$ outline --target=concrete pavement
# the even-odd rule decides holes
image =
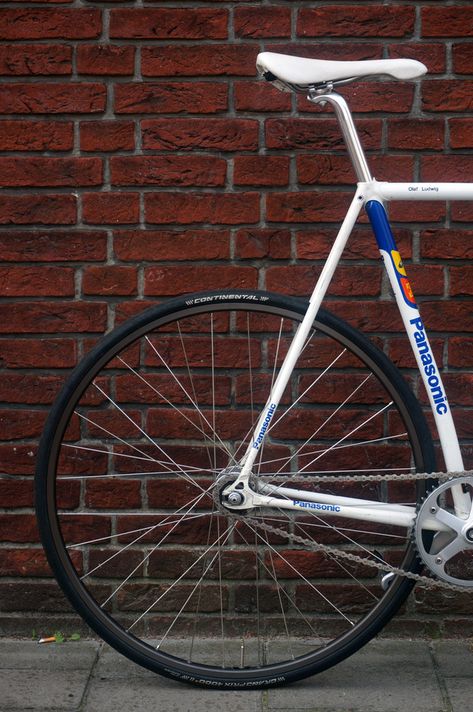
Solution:
[[[191,712],[238,712],[401,712],[463,712],[471,707],[473,696],[473,640],[441,641],[375,640],[349,659],[328,671],[290,686],[264,691],[218,691],[190,687],[161,677],[138,667],[99,641],[85,640],[60,644],[39,645],[33,641],[3,639],[0,646],[0,710],[12,712],[31,710],[79,712]]]

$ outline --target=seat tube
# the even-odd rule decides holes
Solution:
[[[458,439],[446,393],[442,380],[422,319],[391,229],[384,205],[377,200],[370,200],[364,205],[377,241],[409,340],[427,393],[438,431],[447,470],[453,472],[463,471],[464,467]],[[452,488],[457,513],[461,516],[469,514],[470,498],[459,488]]]

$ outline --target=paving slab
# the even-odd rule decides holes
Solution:
[[[231,691],[208,690],[186,686],[155,675],[151,677],[117,678],[112,680],[95,678],[91,680],[86,700],[80,712],[116,712],[121,709],[130,712],[141,712],[158,709],[162,712],[209,712],[213,711],[238,712],[261,712],[261,692]]]
[[[160,708],[160,712],[210,712],[214,710],[261,712],[261,701],[262,693],[258,691],[224,691],[203,689],[183,684],[161,676],[139,666],[120,655],[108,646],[104,646],[90,680],[87,697],[81,712],[115,712],[119,709],[125,709],[130,712]],[[175,653],[180,649],[178,642]]]
[[[97,658],[100,643],[93,641],[79,641],[72,643],[40,645],[33,641],[3,640],[0,646],[0,710],[16,711],[37,710],[78,710],[87,688],[91,670]]]
[[[158,709],[162,712],[285,712],[408,712],[462,712],[473,697],[473,652],[470,640],[429,642],[425,641],[376,640],[337,666],[318,675],[290,686],[264,691],[224,691],[196,688],[159,676],[132,663],[99,641],[82,641],[40,646],[31,641],[3,640],[0,645],[0,712],[46,712],[147,712]]]
[[[433,654],[442,676],[447,677],[470,677],[473,681],[473,640],[465,640],[443,641],[434,642],[432,645]]]
[[[352,710],[367,712],[398,712],[402,710],[415,710],[419,712],[430,712],[444,710],[444,697],[436,675],[428,643],[397,641],[374,641],[350,658],[324,672],[288,687],[268,691],[268,709],[280,712],[300,710],[316,710],[322,712],[334,712]]]

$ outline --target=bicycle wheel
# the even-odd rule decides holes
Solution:
[[[413,587],[411,581],[398,574],[385,592],[378,570],[368,564],[382,561],[416,572],[419,564],[406,528],[328,517],[312,510],[257,509],[239,514],[225,509],[219,493],[234,476],[288,344],[307,307],[304,301],[261,292],[192,294],[149,309],[110,333],[76,368],[53,407],[41,441],[37,471],[37,509],[42,540],[53,571],[76,610],[102,638],[131,659],[152,670],[177,679],[215,687],[252,688],[283,684],[320,671],[347,657],[377,633],[393,615]],[[259,454],[252,481],[255,489],[267,483],[310,489],[312,478],[331,475],[330,483],[311,485],[327,492],[366,499],[416,504],[424,490],[413,482],[354,482],[346,475],[424,471],[434,467],[433,445],[420,407],[396,368],[366,338],[332,315],[320,311]],[[361,564],[345,558],[347,552],[364,558]]]

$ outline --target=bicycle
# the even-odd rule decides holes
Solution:
[[[373,180],[347,104],[334,88],[364,77],[419,78],[427,69],[420,62],[405,59],[346,62],[320,61],[264,52],[257,57],[259,74],[283,90],[304,92],[313,104],[330,104],[335,110],[359,184],[310,300],[251,290],[207,292],[180,297],[148,309],[109,333],[77,366],[51,410],[40,445],[37,472],[37,513],[43,544],[57,580],[75,608],[97,634],[136,663],[177,680],[212,687],[249,689],[284,684],[324,670],[352,654],[381,630],[404,602],[416,583],[471,591],[473,540],[472,473],[465,470],[445,389],[383,205],[390,200],[449,200],[473,198],[473,184],[377,182]],[[433,442],[422,408],[395,365],[362,334],[320,307],[345,245],[362,208],[368,214],[429,399],[446,465],[446,474],[437,473]]]

